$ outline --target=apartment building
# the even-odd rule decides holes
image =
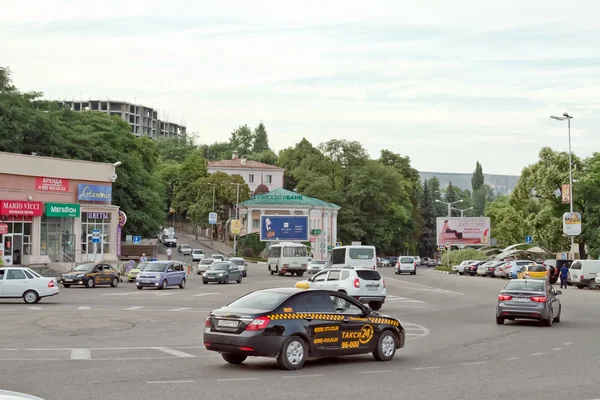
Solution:
[[[186,135],[186,127],[182,125],[169,122],[159,119],[159,115],[158,111],[152,108],[123,101],[109,100],[89,100],[87,101],[63,101],[59,102],[60,106],[76,111],[91,111],[104,112],[111,115],[116,115],[131,125],[131,132],[137,136],[145,136],[153,138],[168,138]]]
[[[251,160],[248,160],[244,157],[239,158],[237,153],[234,153],[231,160],[222,160],[209,162],[207,168],[208,173],[222,172],[231,175],[240,175],[248,185],[251,192],[254,193],[261,184],[266,186],[269,192],[283,187],[285,169]]]

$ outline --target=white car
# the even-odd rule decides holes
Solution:
[[[452,266],[452,270],[457,272],[459,275],[463,275],[464,273],[464,268],[469,265],[477,261],[475,260],[465,260],[460,264],[456,266]]]
[[[245,260],[243,258],[239,257],[233,257],[228,260],[228,261],[237,265],[242,274],[242,278],[247,276],[247,264]]]
[[[395,274],[399,275],[403,273],[409,273],[412,275],[416,275],[416,271],[417,263],[414,257],[406,256],[399,256],[397,262]]]
[[[28,304],[34,304],[39,302],[41,298],[57,295],[59,291],[58,283],[56,278],[43,277],[36,272],[28,268],[14,267],[5,267],[0,269],[0,298],[22,298]]]
[[[219,254],[212,254],[211,257],[212,260],[217,261],[225,261],[225,257],[223,255]]]
[[[200,249],[193,249],[191,253],[192,261],[193,262],[198,262],[201,260],[205,257],[204,252]]]
[[[310,262],[309,262],[307,270],[308,274],[314,274],[321,271],[326,268],[327,268],[327,262],[324,260],[314,260]]]
[[[207,271],[212,264],[212,263],[216,261],[212,259],[202,258],[198,264],[197,274],[200,275]]]
[[[381,308],[385,301],[387,293],[384,280],[378,271],[366,268],[358,268],[348,267],[346,268],[336,268],[326,269],[318,273],[312,277],[304,281],[297,282],[295,287],[305,289],[319,289],[339,291],[344,293],[363,303],[368,304],[371,309],[378,310]]]

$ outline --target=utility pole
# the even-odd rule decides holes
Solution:
[[[239,197],[240,183],[231,183],[237,185],[236,203],[236,207],[235,218],[237,221],[239,218]],[[237,256],[237,234],[234,234],[233,253],[234,256]]]
[[[213,183],[213,199],[212,212],[215,212],[215,191],[216,187]],[[211,247],[214,243],[213,244],[214,235],[214,225],[216,224],[211,224]]]

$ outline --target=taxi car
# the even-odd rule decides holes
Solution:
[[[75,285],[80,286],[84,286],[88,288],[93,288],[98,285],[109,285],[112,287],[117,287],[120,281],[119,272],[109,264],[104,263],[85,263],[78,266],[71,271],[64,274],[60,277],[59,282],[66,288]]]
[[[389,361],[394,357],[396,350],[405,347],[405,331],[398,319],[380,314],[356,300],[340,292],[328,290],[307,290],[295,288],[271,288],[250,292],[225,306],[210,313],[205,322],[203,340],[206,350],[219,352],[225,361],[232,364],[241,364],[250,356],[276,358],[280,367],[287,370],[296,370],[301,368],[308,357],[332,357],[370,353],[379,361]]]
[[[127,278],[130,283],[134,281],[140,272],[144,270],[144,269],[148,264],[148,262],[144,262],[138,264],[128,272]]]
[[[547,279],[549,276],[548,270],[545,266],[538,264],[531,264],[529,265],[525,265],[519,273],[522,274],[522,278],[518,279]]]
[[[545,280],[535,279],[527,279],[523,280],[512,280],[507,283],[498,295],[498,300],[496,310],[496,324],[503,325],[506,319],[511,320],[519,319],[534,320],[540,321],[545,326],[551,327],[553,322],[560,322],[562,310],[562,306],[560,301],[557,296],[563,293],[559,290],[555,290],[549,282]]]

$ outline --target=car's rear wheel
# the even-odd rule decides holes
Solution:
[[[598,288],[597,283],[596,284],[595,279],[591,279],[588,284],[588,288],[591,290],[594,290]]]
[[[241,355],[226,353],[221,353],[222,358],[227,362],[231,364],[241,364],[247,359],[247,355]]]
[[[381,309],[383,302],[369,302],[368,304],[371,309],[376,311]]]
[[[549,319],[542,320],[541,323],[543,326],[547,327],[551,327],[553,322],[553,319],[551,315],[549,318]],[[551,314],[552,316],[552,312],[551,310]]]
[[[95,286],[95,279],[93,278],[89,278],[87,282],[86,283],[86,287],[89,288],[94,288]]]
[[[183,289],[186,287],[186,279],[182,279],[182,280],[179,286],[182,290]]]
[[[304,275],[304,271],[300,271],[302,272],[298,272],[297,275],[297,276],[302,277]]]
[[[111,287],[117,287],[119,283],[119,279],[118,277],[114,277],[111,282]]]
[[[295,335],[288,338],[283,345],[277,360],[280,367],[287,370],[298,370],[302,367],[306,359],[307,348],[304,340]]]
[[[378,341],[376,350],[372,353],[374,357],[377,361],[390,361],[394,357],[396,350],[396,342],[394,336],[391,331],[387,330],[381,333],[381,335]]]
[[[37,292],[33,290],[28,290],[22,296],[25,303],[30,304],[34,304],[38,302],[40,298]]]
[[[496,317],[496,323],[499,325],[503,325],[505,321],[505,319],[501,317]]]
[[[135,280],[128,279],[128,282],[131,283]]]

